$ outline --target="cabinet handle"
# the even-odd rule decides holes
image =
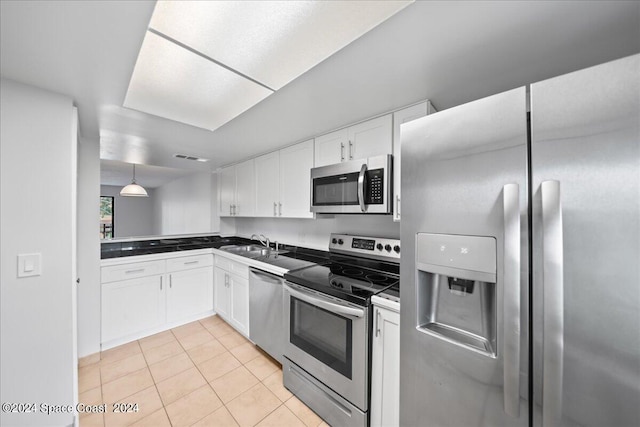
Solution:
[[[275,201],[273,204],[274,206],[273,215],[276,216],[277,216],[277,204]]]
[[[140,273],[145,271],[145,270],[143,267],[142,269],[128,270],[124,273],[127,274]]]
[[[163,288],[163,278],[164,277],[160,276],[160,288],[161,292]]]
[[[353,144],[352,141],[349,141],[349,160],[352,160],[353,159],[352,148]]]
[[[400,218],[400,195],[396,195],[396,217],[399,218]]]
[[[232,213],[232,206],[234,206],[230,204],[229,207],[229,214],[231,217]]]
[[[187,265],[196,264],[200,262],[196,260],[197,261],[194,261],[184,262],[184,265]]]
[[[380,333],[379,322],[380,311],[377,308],[376,311],[376,323],[375,327],[376,333],[375,331],[375,336],[378,337]]]
[[[229,282],[229,278],[228,274],[225,273],[225,287],[228,287]]]
[[[344,161],[345,160],[344,155],[344,143],[340,143],[341,155],[341,161]]]
[[[233,207],[234,205],[234,213],[233,213],[235,217],[237,214],[238,206],[234,204]]]
[[[279,216],[282,216],[282,203],[278,203],[279,209]]]
[[[172,288],[172,275],[169,276],[170,282],[170,288]]]

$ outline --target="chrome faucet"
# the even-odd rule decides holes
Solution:
[[[253,234],[252,233],[251,240],[257,240],[263,245],[267,248],[271,247],[270,246],[270,240],[262,234],[259,235]]]

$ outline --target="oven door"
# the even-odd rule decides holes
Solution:
[[[285,348],[285,356],[364,412],[368,409],[368,325],[369,314],[367,308],[351,304],[314,291],[287,281],[284,287],[285,319],[287,342]]]

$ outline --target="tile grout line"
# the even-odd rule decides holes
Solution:
[[[218,394],[202,372],[195,361],[194,362],[190,355],[187,351],[187,355],[194,365],[200,374],[204,377],[207,384],[213,391],[220,401],[225,409],[234,420],[239,427],[240,424],[227,407],[226,404]],[[225,349],[235,359],[244,366],[230,351],[223,343],[218,340],[218,338],[211,334]],[[215,412],[221,408],[217,408],[217,409],[210,413],[206,415],[194,423],[193,422],[192,426],[196,424],[202,420]],[[205,325],[203,325],[198,321],[205,329],[211,333]],[[222,336],[228,335],[232,333],[231,330],[229,333],[221,335]],[[212,358],[207,360],[214,359]]]
[[[227,408],[225,404],[222,400],[221,397],[217,394],[215,390],[211,385],[204,374],[200,369],[198,365],[192,358],[190,354],[189,354],[173,331],[171,330],[172,333],[185,353],[200,375],[204,378],[207,385],[214,393],[221,403],[223,407]],[[196,424],[216,411],[221,408],[218,408],[213,411],[205,415],[190,425]],[[218,339],[198,320],[197,322],[208,332],[209,332],[214,339]],[[225,348],[226,351],[229,352],[229,350]],[[232,417],[234,415],[229,412]],[[221,342],[220,344],[224,347],[224,346]],[[234,357],[232,353],[232,357]],[[209,360],[211,359],[206,359]]]
[[[246,369],[252,376],[258,380],[258,383],[248,389],[250,389],[260,384],[276,397],[279,403],[274,409],[270,411],[257,421],[254,426],[262,422],[276,411],[283,406],[294,415],[295,419],[296,419],[306,426],[306,422],[285,404],[295,396],[292,396],[283,401],[265,384],[265,380],[272,376],[277,370],[267,375],[262,379],[258,378],[246,365],[257,359],[261,356],[271,359],[268,355],[264,354],[258,347],[237,331],[232,328],[228,323],[221,319],[220,321],[213,326],[224,324],[231,328],[227,333],[223,333],[220,337],[215,336],[212,332],[206,325],[202,323],[201,319],[180,326],[185,326],[197,322],[198,325],[208,332],[212,339],[191,348],[195,348],[204,345],[213,340],[217,340],[225,350],[225,353],[228,353],[241,365],[234,369],[241,367]],[[229,348],[218,339],[231,334],[235,332],[244,338],[246,342],[252,344],[258,349],[259,353],[244,363],[239,360],[235,354],[230,351],[244,344],[242,344]],[[211,384],[203,373],[198,365],[194,360],[182,343],[172,328],[168,330],[176,341],[182,350],[196,369],[199,374],[205,379],[206,383],[220,401],[222,406],[220,407],[194,422],[196,424],[220,409],[224,407],[226,411],[239,426],[240,424],[226,405],[230,403],[248,391],[246,390],[226,403],[222,400]],[[145,367],[132,373],[137,373],[143,369],[147,369],[151,377],[153,384],[162,404],[162,409],[170,425],[173,426],[173,423],[170,418],[167,411],[167,405],[165,405],[158,388],[158,383],[151,372],[151,367],[139,339],[135,340],[139,353],[135,354],[142,354],[143,359],[145,362]],[[104,392],[104,385],[102,375],[102,351],[100,352],[101,358],[94,364],[97,364],[99,373],[101,398],[102,398],[103,404],[105,399]],[[152,413],[145,416],[138,420],[134,421],[135,424],[151,416],[157,410]],[[182,371],[162,380],[163,381],[167,380],[181,374],[186,371]],[[107,365],[120,362],[127,357],[109,362]],[[176,354],[165,359],[155,362],[156,364],[168,359],[180,355]],[[199,362],[204,363],[218,356],[215,356]],[[102,418],[103,425],[106,425],[106,419],[103,413]],[[110,383],[126,376],[126,374],[109,382]],[[323,421],[321,417],[318,426],[322,425]],[[191,334],[184,335],[188,336],[196,333],[200,331],[196,331]],[[220,378],[229,372],[213,380]],[[130,425],[134,423],[129,423],[126,425]],[[134,356],[135,355],[127,356],[128,357]],[[136,393],[132,393],[130,396]]]
[[[167,413],[166,409],[166,405],[165,405],[157,385],[156,381],[151,372],[150,366],[142,348],[140,344],[139,340],[137,340],[139,346],[144,360],[145,360],[146,367],[152,379],[153,385],[157,393],[159,398],[162,405],[162,409],[164,412],[171,427],[173,427],[173,424]],[[153,414],[148,414],[148,415],[135,422],[141,421]]]

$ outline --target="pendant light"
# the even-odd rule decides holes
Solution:
[[[141,186],[136,183],[135,176],[135,164],[133,164],[133,178],[131,184],[125,186],[120,192],[120,196],[133,197],[148,197],[147,191]]]

